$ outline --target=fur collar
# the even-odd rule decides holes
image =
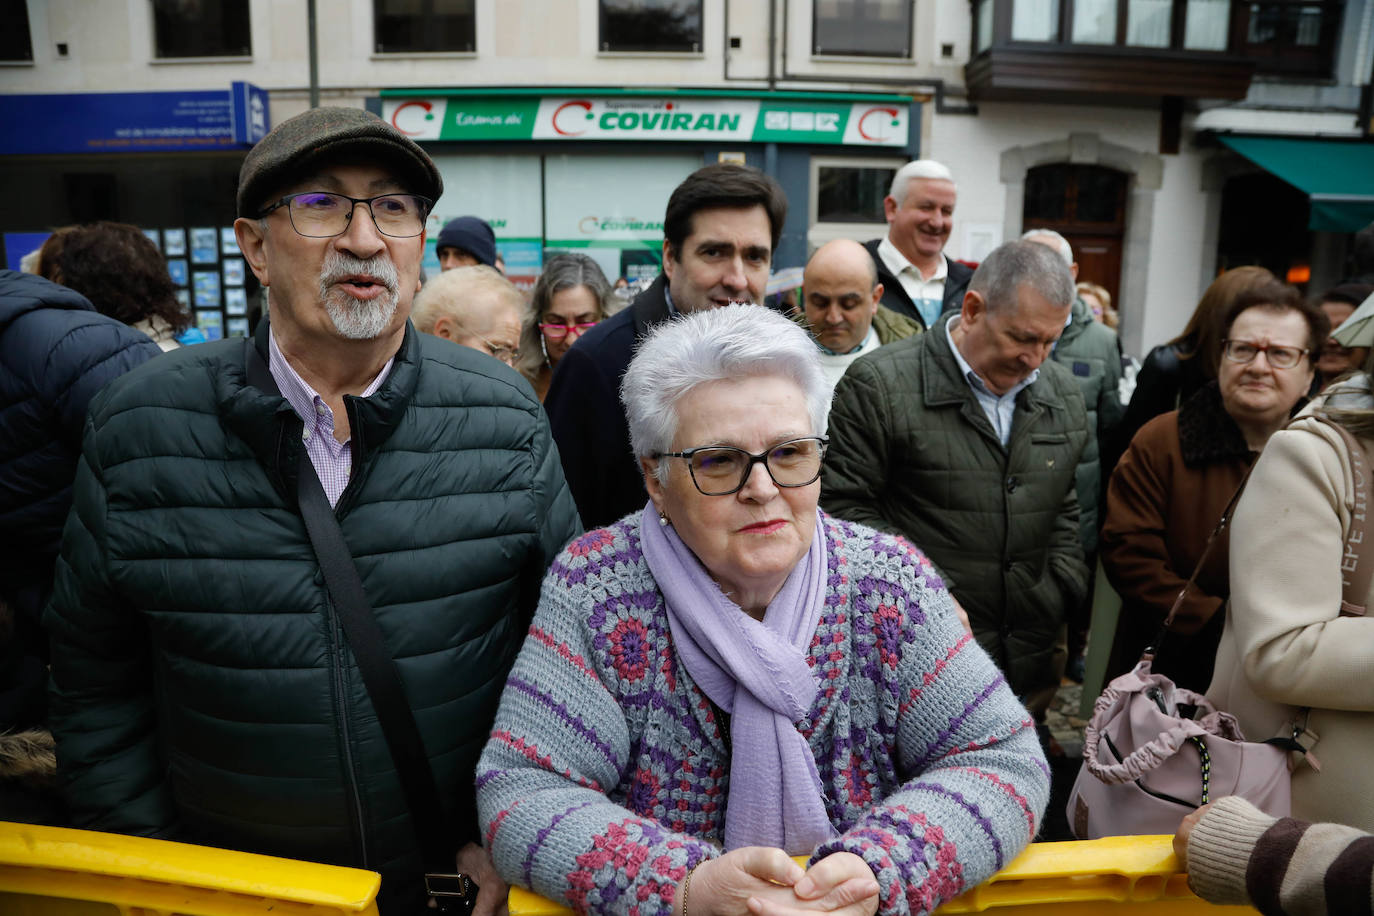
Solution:
[[[1219,390],[1218,384],[1214,379],[1205,385],[1183,403],[1178,412],[1178,424],[1181,455],[1185,464],[1190,467],[1231,460],[1240,460],[1249,463],[1253,455],[1239,427],[1226,411]]]

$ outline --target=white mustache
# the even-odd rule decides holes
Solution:
[[[363,275],[371,278],[391,292],[395,292],[399,283],[398,272],[388,256],[380,254],[368,259],[359,259],[332,249],[327,255],[321,269],[320,281],[322,289],[351,277]]]

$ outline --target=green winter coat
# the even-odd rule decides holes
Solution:
[[[234,339],[168,352],[107,387],[91,407],[47,625],[52,645],[52,719],[64,791],[77,827],[173,838],[231,848],[383,870],[419,869],[411,820],[374,710],[323,584],[295,499],[303,423],[283,398],[247,385],[244,340]],[[508,671],[528,627],[545,567],[580,527],[540,405],[520,375],[485,356],[406,327],[405,339],[381,388],[368,399],[346,397],[354,448],[353,475],[335,510],[413,709],[457,841],[476,839],[473,776]],[[267,359],[266,321],[255,344]]]
[[[960,372],[943,327],[882,348],[853,362],[835,390],[829,424],[830,445],[822,477],[822,506],[833,514],[907,537],[937,564],[968,614],[977,639],[1004,670],[1014,691],[1023,696],[1054,681],[1052,654],[1067,611],[1083,598],[1088,575],[1079,541],[1075,470],[1087,440],[1087,420],[1079,390],[1066,370],[1047,360],[1037,380],[1019,394],[1009,444],[1005,449]]]
[[[1087,411],[1089,438],[1077,468],[1077,492],[1080,509],[1080,538],[1086,555],[1095,551],[1101,526],[1101,501],[1104,490],[1100,460],[1102,442],[1109,442],[1124,413],[1119,397],[1118,388],[1122,373],[1121,355],[1116,332],[1094,320],[1090,309],[1081,298],[1075,298],[1071,319],[1053,350],[1052,359],[1071,372],[1081,391]]]

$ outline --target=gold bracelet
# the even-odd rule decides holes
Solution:
[[[681,916],[687,916],[688,895],[689,895],[691,879],[696,867],[695,866],[687,873],[682,886],[682,901]]]

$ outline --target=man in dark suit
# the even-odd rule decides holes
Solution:
[[[703,167],[684,180],[671,194],[664,217],[663,272],[630,306],[588,331],[560,360],[544,403],[566,476],[586,529],[603,526],[642,508],[647,499],[638,462],[631,451],[627,424],[619,396],[620,382],[637,345],[654,325],[679,315],[738,302],[763,304],[773,253],[779,240],[788,207],[783,191],[774,179],[753,167],[720,164]]]
[[[952,228],[952,217],[957,201],[957,189],[948,167],[934,160],[916,160],[902,167],[894,177],[889,194],[884,200],[884,209],[890,232],[885,238],[872,240],[865,245],[874,261],[884,292],[881,304],[915,320],[928,330],[942,313],[959,310],[973,270],[949,258],[942,253]]]

